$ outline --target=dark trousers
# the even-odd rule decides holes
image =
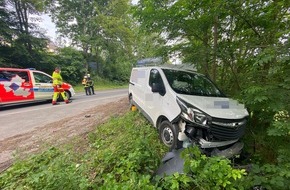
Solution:
[[[85,89],[86,95],[91,95],[90,87],[84,87]]]
[[[94,90],[94,86],[90,86],[90,90],[92,91],[92,94],[95,94]]]

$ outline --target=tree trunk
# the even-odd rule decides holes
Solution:
[[[24,45],[27,49],[27,50],[31,52],[32,51],[32,47],[29,36],[29,30],[28,15],[28,11],[26,2],[24,2],[20,0],[14,0],[13,2],[15,6],[15,10],[18,18],[19,26],[20,28],[19,29],[22,34],[24,38]]]
[[[24,26],[23,28],[23,23],[21,13],[21,8],[20,3],[16,0],[14,0],[14,3],[16,12],[19,22],[19,26],[20,28],[19,29],[22,33],[24,30],[23,31]]]

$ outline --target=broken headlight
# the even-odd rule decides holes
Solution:
[[[201,126],[207,126],[208,120],[211,118],[205,114],[198,109],[179,98],[177,98],[177,102],[181,109],[181,117],[185,118],[184,119],[197,124]]]

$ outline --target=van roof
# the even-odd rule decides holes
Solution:
[[[25,69],[21,68],[7,68],[1,67],[0,70],[8,70],[21,71],[32,71],[30,70],[38,71],[34,68],[23,68]]]
[[[161,64],[163,65],[158,65],[138,66],[134,68],[141,68],[146,69],[146,68],[150,69],[155,68],[167,69],[180,70],[186,71],[197,72],[196,68],[192,65],[182,64],[175,65],[171,64]]]

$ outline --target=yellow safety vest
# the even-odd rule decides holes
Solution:
[[[63,80],[61,75],[59,75],[61,74],[54,71],[52,75],[53,81],[53,85],[62,85]]]
[[[86,80],[85,77],[82,81],[82,84],[85,85],[86,84]]]

